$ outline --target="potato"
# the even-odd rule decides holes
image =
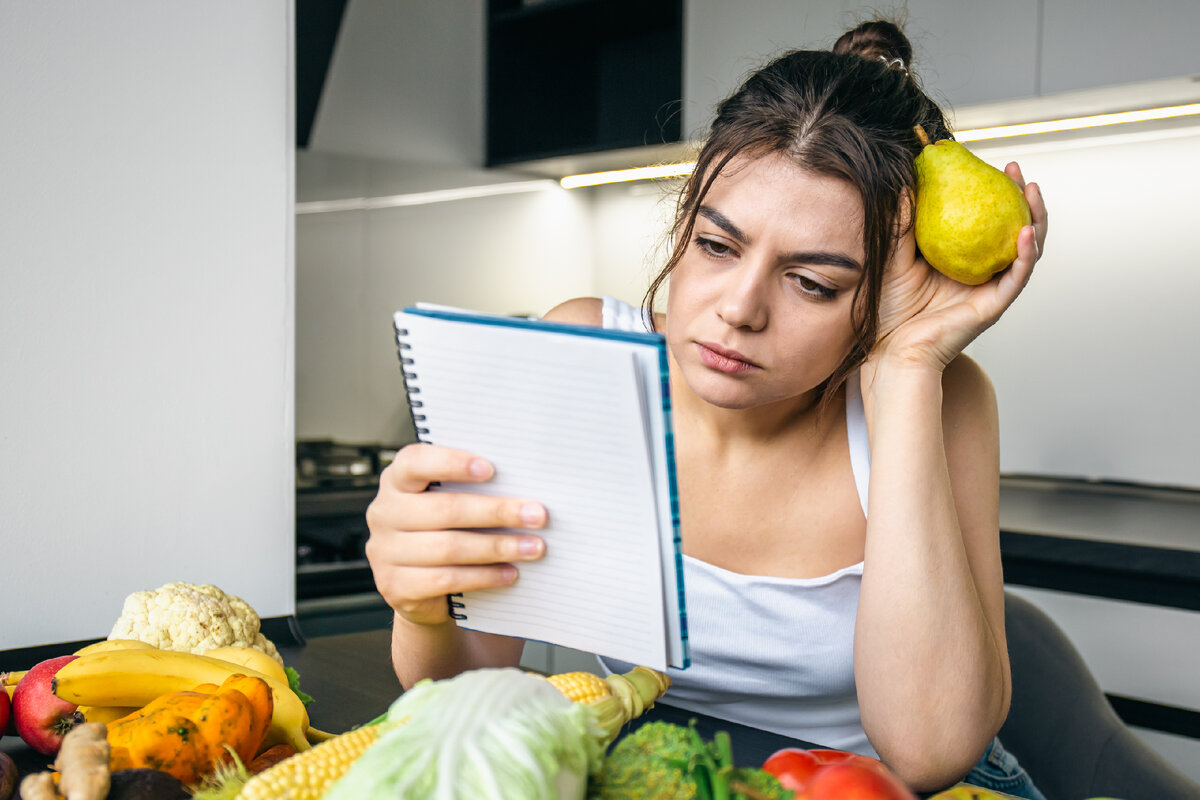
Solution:
[[[14,795],[17,785],[18,770],[12,758],[6,753],[0,751],[0,800],[10,800]]]

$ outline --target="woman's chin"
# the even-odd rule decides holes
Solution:
[[[753,408],[763,404],[763,399],[754,392],[748,386],[734,384],[730,379],[717,376],[713,376],[708,379],[698,380],[694,383],[689,381],[688,386],[696,396],[706,404],[728,410],[743,410]]]

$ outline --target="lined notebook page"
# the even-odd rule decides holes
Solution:
[[[542,560],[517,564],[521,576],[513,586],[467,593],[459,598],[462,627],[544,641],[661,669],[680,658],[668,639],[679,638],[678,604],[665,602],[678,588],[664,585],[664,559],[671,546],[660,534],[662,508],[655,496],[650,443],[657,432],[647,425],[646,381],[636,348],[608,339],[530,331],[523,328],[473,324],[416,315],[397,314],[397,328],[405,330],[411,398],[420,400],[422,439],[437,445],[466,449],[488,458],[497,470],[491,482],[465,485],[444,484],[435,491],[466,491],[542,501],[550,516],[541,532],[548,548]]]

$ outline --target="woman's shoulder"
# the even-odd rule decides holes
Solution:
[[[966,354],[960,354],[943,371],[943,401],[944,417],[951,430],[961,425],[986,425],[993,428],[997,414],[995,391],[991,380],[981,365]]]
[[[563,302],[553,307],[543,315],[543,319],[559,322],[598,326],[602,325],[603,299],[594,297],[578,297]]]

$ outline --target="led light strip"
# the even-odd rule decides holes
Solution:
[[[693,162],[607,171],[580,175],[566,176],[560,180],[560,185],[564,188],[568,189],[612,183],[683,176],[691,173],[695,165]]]
[[[1157,120],[1200,114],[1200,102],[1184,105],[1142,110],[1111,113],[1092,116],[973,129],[957,132],[954,139],[963,142],[1083,129],[1137,122]],[[567,176],[559,180],[562,188],[571,189],[620,182],[685,176],[691,173],[695,166],[694,162],[636,168]]]
[[[377,197],[340,199],[336,200],[300,202],[295,204],[295,214],[322,213],[340,211],[371,210],[420,205],[499,195],[540,191],[557,187],[551,178],[473,186],[459,188]]]
[[[1103,114],[1083,117],[982,128],[962,131],[955,134],[955,139],[961,142],[1075,130],[1128,123],[1157,120],[1200,114],[1200,102],[1177,106]]]

